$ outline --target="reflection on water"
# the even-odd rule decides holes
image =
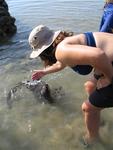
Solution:
[[[83,84],[86,79],[72,72],[72,70],[68,68],[58,73],[49,75],[42,79],[49,84],[51,89],[52,93],[55,97],[55,105],[45,104],[41,101],[37,101],[32,93],[26,90],[20,91],[20,94],[13,104],[12,109],[8,109],[6,101],[6,97],[9,90],[13,87],[19,82],[26,79],[30,80],[32,70],[42,67],[39,59],[33,60],[29,59],[30,50],[31,51],[27,41],[29,33],[33,27],[39,24],[44,24],[48,25],[54,29],[64,29],[71,30],[77,32],[93,31],[97,31],[99,26],[99,21],[102,13],[103,1],[81,0],[58,0],[54,1],[50,0],[47,1],[43,0],[22,0],[7,0],[10,10],[11,14],[16,18],[16,24],[18,29],[17,34],[4,45],[0,45],[0,150],[68,150],[80,150],[84,149],[82,142],[82,138],[85,128],[81,108],[82,101],[87,98],[83,88]],[[104,150],[108,149],[112,150],[113,140],[112,135],[113,129],[112,125],[113,125],[112,117],[113,109],[108,109],[102,112],[102,121],[100,131],[103,142],[97,144],[90,149],[97,150],[95,149]],[[55,89],[57,89],[57,93],[55,93]]]

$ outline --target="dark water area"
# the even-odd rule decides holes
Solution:
[[[4,44],[0,43],[0,150],[80,150],[84,149],[81,140],[85,130],[84,122],[81,109],[81,105],[84,100],[86,100],[87,96],[85,93],[83,85],[87,78],[76,74],[69,68],[55,74],[48,75],[42,79],[49,84],[52,93],[56,94],[55,97],[55,105],[46,104],[35,99],[34,95],[26,89],[20,89],[18,95],[13,103],[12,109],[8,109],[6,98],[9,90],[13,87],[19,82],[26,79],[30,80],[32,70],[41,68],[42,66],[41,61],[38,59],[31,60],[29,57],[31,50],[28,44],[28,37],[31,30],[36,26],[40,24],[44,24],[50,27],[55,30],[64,30],[73,31],[76,33],[82,33],[88,31],[98,31],[104,3],[104,1],[90,0],[55,0],[57,1],[49,0],[7,0],[7,1],[11,15],[16,18],[17,32],[8,42]],[[102,123],[100,128],[100,132],[101,136],[103,142],[98,143],[91,148],[93,150],[112,150],[113,142],[112,134],[113,130],[113,121],[112,117],[113,109],[107,109],[102,112]]]

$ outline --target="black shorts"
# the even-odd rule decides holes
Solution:
[[[110,84],[109,86],[99,89],[99,90],[97,89],[89,96],[89,100],[91,104],[97,107],[104,108],[113,107],[113,86]]]

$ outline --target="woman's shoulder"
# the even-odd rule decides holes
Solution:
[[[67,45],[70,44],[83,44],[84,40],[85,42],[85,37],[84,33],[80,33],[82,34],[78,34],[68,37],[67,37],[60,43],[59,44],[60,46],[64,45],[63,46],[67,44]]]

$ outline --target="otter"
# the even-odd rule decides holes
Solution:
[[[10,90],[7,95],[7,104],[9,108],[12,108],[13,102],[13,98],[16,93],[18,90],[19,88],[20,90],[23,86],[31,91],[32,91],[33,95],[34,93],[35,98],[39,98],[45,102],[50,103],[50,104],[54,102],[53,97],[51,95],[50,89],[49,85],[45,82],[41,80],[30,80],[32,81],[28,80],[23,80],[25,81],[20,82],[15,86],[12,88]]]

